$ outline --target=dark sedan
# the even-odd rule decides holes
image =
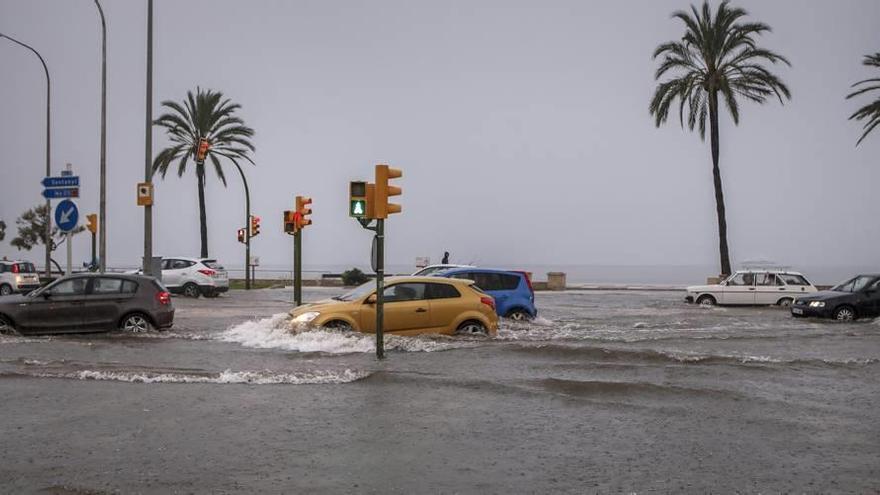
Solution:
[[[861,318],[880,316],[880,274],[864,274],[855,277],[828,290],[797,298],[790,308],[793,316],[798,317],[816,316],[844,321],[849,321]]]
[[[109,274],[79,274],[62,278],[25,296],[17,295],[0,297],[0,333],[12,333],[31,334],[105,331],[119,329],[132,332],[146,331],[151,328],[162,329],[170,328],[173,323],[174,311],[169,292],[154,278],[135,275]]]

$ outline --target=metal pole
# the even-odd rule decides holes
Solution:
[[[96,266],[96,234],[91,232],[91,256],[90,271],[94,270]],[[143,273],[147,273],[146,271]]]
[[[301,282],[302,272],[302,230],[295,231],[294,238],[294,302],[296,306],[302,305],[302,286]]]
[[[250,255],[251,223],[250,198],[249,193],[249,189],[245,174],[238,163],[233,162],[240,174],[243,182],[246,198],[246,208],[245,235],[246,243],[245,276],[245,286],[246,290],[250,290],[251,286]]]
[[[101,141],[100,164],[100,184],[99,221],[99,271],[103,274],[106,270],[106,39],[106,22],[103,10],[98,0],[94,0],[100,15],[102,31],[102,69],[101,92]]]
[[[72,272],[72,251],[71,232],[67,232],[66,237],[66,254],[67,256],[66,275],[70,276]]]
[[[147,45],[146,68],[146,107],[145,130],[145,164],[144,172],[145,182],[151,182],[152,172],[152,104],[153,40],[153,0],[147,0]],[[152,275],[152,205],[145,205],[144,210],[144,235],[143,258],[143,273],[148,276]]]
[[[46,152],[45,163],[46,169],[45,176],[49,177],[51,174],[50,162],[51,158],[51,136],[50,132],[51,128],[51,82],[47,66],[44,59],[35,49],[28,45],[4,34],[0,33],[0,38],[5,38],[29,50],[37,56],[43,66],[46,77]],[[46,198],[47,218],[44,234],[45,256],[45,262],[46,278],[51,277],[51,246],[52,242],[51,235],[52,224],[51,217],[51,202]]]
[[[383,333],[384,317],[384,251],[384,219],[378,219],[376,230],[377,247],[376,252],[377,256],[376,265],[377,296],[376,297],[376,355],[378,359],[384,359],[384,337]]]

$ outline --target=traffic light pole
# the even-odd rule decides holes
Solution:
[[[245,174],[241,168],[237,163],[233,162],[240,174],[242,179],[246,197],[246,215],[244,227],[245,227],[245,234],[246,256],[244,268],[245,268],[245,289],[250,291],[251,285],[250,256],[251,222],[251,217],[250,202],[249,189]]]
[[[96,261],[96,233],[92,231],[91,236],[91,260],[90,267],[93,271],[97,265]],[[150,274],[145,269],[144,274]],[[145,268],[148,265],[144,264]]]
[[[302,230],[298,229],[294,234],[294,302],[296,307],[302,304],[302,286],[301,282],[302,270]]]
[[[378,359],[384,359],[384,335],[383,331],[384,319],[384,225],[384,219],[378,219],[376,227],[376,279],[377,283],[376,304],[376,355]]]

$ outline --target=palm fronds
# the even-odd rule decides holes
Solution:
[[[880,124],[880,93],[875,100],[860,108],[849,117],[849,120],[854,120],[865,121],[863,127],[864,131],[856,144],[857,147],[867,136],[872,131]],[[875,91],[880,91],[880,78],[870,78],[855,83],[851,87],[856,90],[845,97],[849,99]],[[865,55],[863,65],[870,67],[880,68],[880,52],[870,55]]]

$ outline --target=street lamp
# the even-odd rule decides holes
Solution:
[[[45,74],[47,83],[46,90],[46,155],[45,159],[46,163],[45,177],[49,177],[51,174],[50,162],[51,142],[50,132],[51,126],[51,116],[50,109],[51,93],[50,89],[51,87],[50,78],[47,65],[40,53],[30,46],[7,35],[0,33],[0,38],[5,38],[29,50],[37,56],[42,64]],[[51,208],[49,199],[46,199],[47,216],[44,235],[45,255],[45,262],[46,278],[51,277],[51,246],[52,242],[51,235]]]
[[[106,270],[106,38],[106,22],[103,10],[98,0],[94,0],[100,16],[102,31],[102,71],[101,94],[101,142],[100,165],[100,176],[99,225],[99,271],[103,274]]]
[[[245,272],[245,287],[247,291],[251,288],[250,261],[251,219],[250,202],[249,189],[245,174],[239,164],[234,161],[233,162],[240,174],[242,179],[245,191],[246,197],[245,238],[246,249]]]

